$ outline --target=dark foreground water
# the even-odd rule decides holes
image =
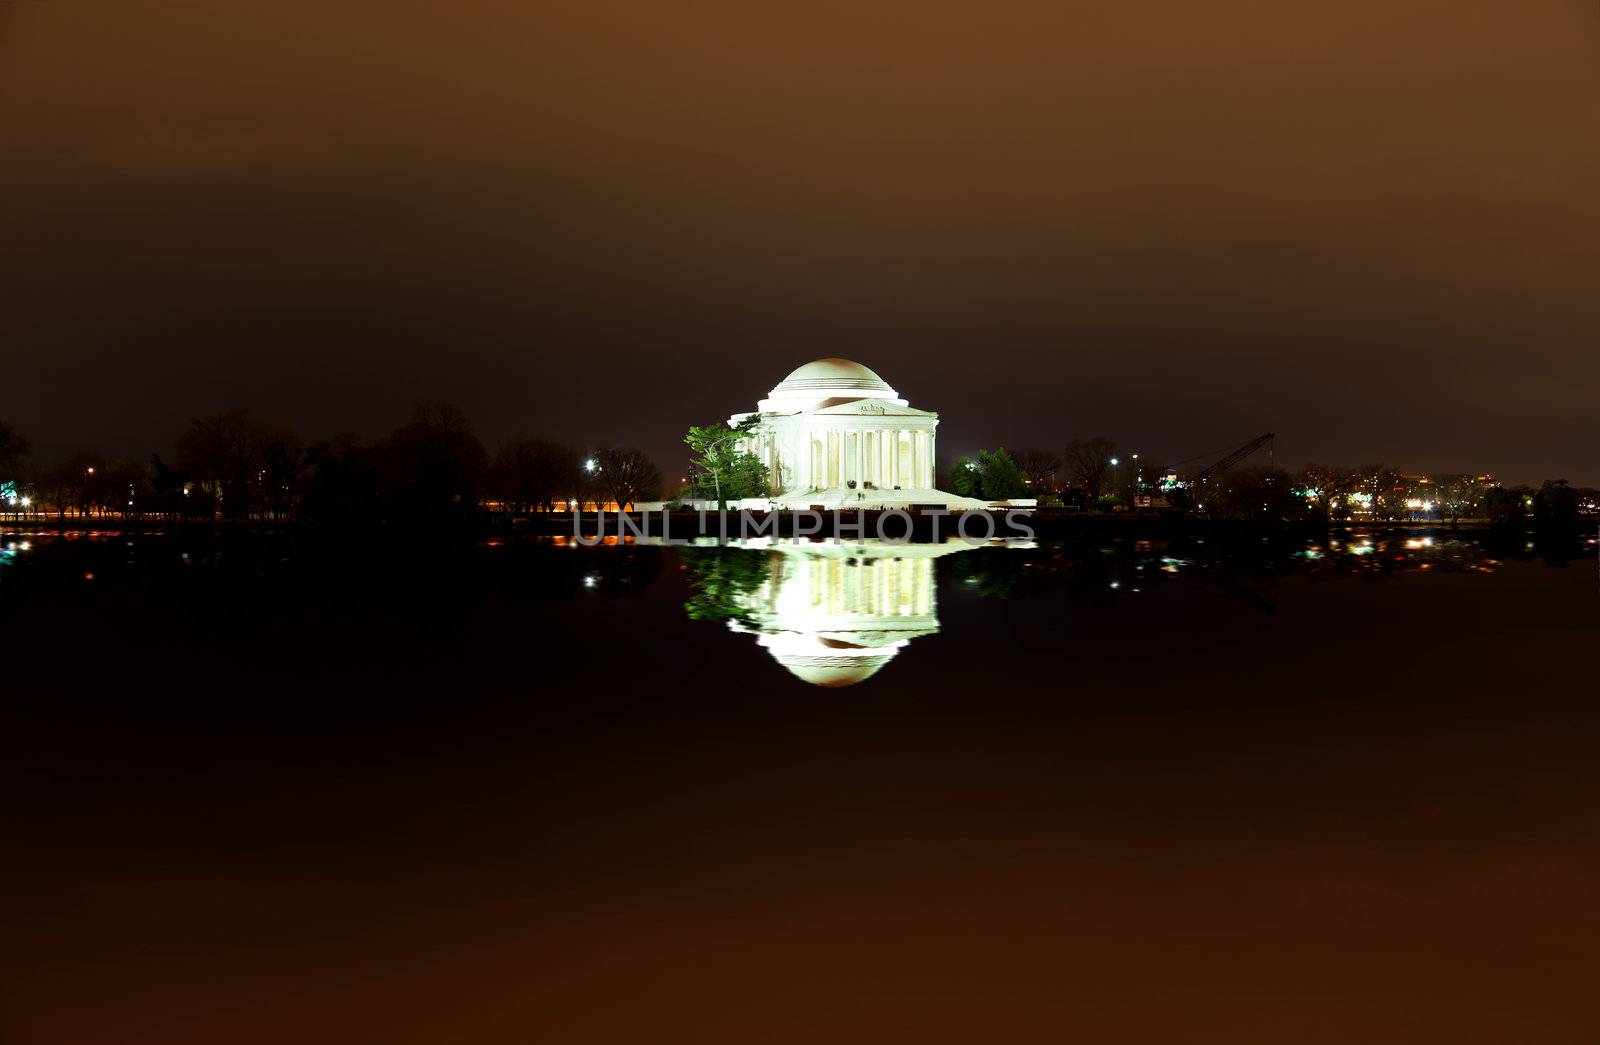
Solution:
[[[1587,1043],[1600,1042],[1600,869],[1597,665],[1600,601],[1592,543],[1554,549],[1359,531],[1330,541],[1142,542],[1033,548],[740,550],[341,542],[294,537],[0,535],[0,1041],[12,1043],[989,1042]]]

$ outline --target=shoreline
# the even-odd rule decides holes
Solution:
[[[537,513],[519,516],[495,516],[433,524],[405,521],[324,522],[296,520],[212,520],[103,517],[0,518],[0,533],[72,534],[145,532],[238,534],[316,533],[343,534],[358,531],[406,533],[425,532],[476,537],[534,536],[539,537],[585,536],[716,537],[876,538],[881,535],[923,541],[960,536],[1006,539],[1048,538],[1074,536],[1173,536],[1187,534],[1296,534],[1363,529],[1419,531],[1490,532],[1497,526],[1488,519],[1275,521],[1208,519],[1175,514],[1093,513],[1013,510],[940,513],[858,510],[831,512],[730,512],[723,516],[715,512],[631,513],[584,513],[576,519],[569,513]],[[1579,516],[1578,529],[1600,527],[1600,516]],[[1531,520],[1512,530],[1536,530]]]

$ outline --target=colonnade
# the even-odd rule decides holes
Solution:
[[[855,481],[858,489],[869,483],[873,489],[930,489],[934,487],[934,431],[929,429],[860,428],[812,428],[793,433],[775,432],[758,436],[745,446],[766,464],[781,492],[842,488]],[[788,444],[794,452],[787,468],[780,461],[780,446]]]
[[[840,486],[872,484],[874,490],[890,490],[896,486],[925,490],[933,485],[933,431],[914,429],[822,429],[811,432],[810,474],[806,484],[815,490],[831,490]]]

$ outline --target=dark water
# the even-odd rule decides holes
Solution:
[[[1025,548],[742,550],[338,542],[300,537],[0,536],[0,787],[0,1040],[8,1043],[1089,1041],[1102,1042],[1600,1042],[1596,662],[1600,600],[1593,546],[1488,545],[1446,534],[1371,532],[1322,541],[1134,542]]]

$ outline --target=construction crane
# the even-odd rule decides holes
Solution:
[[[1194,475],[1192,482],[1196,484],[1206,483],[1211,479],[1225,472],[1246,459],[1264,446],[1269,446],[1269,455],[1275,456],[1275,449],[1272,445],[1275,437],[1274,433],[1269,432],[1261,435],[1228,453],[1212,464],[1202,469]]]

